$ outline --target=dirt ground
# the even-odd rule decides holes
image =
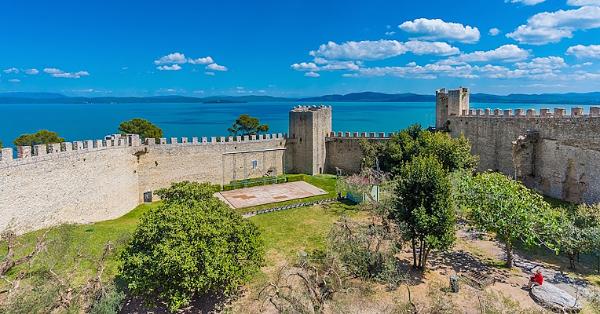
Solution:
[[[482,307],[488,308],[487,313],[546,313],[545,309],[533,301],[523,286],[527,284],[532,268],[542,266],[546,280],[576,296],[593,291],[598,291],[598,287],[589,284],[579,278],[573,278],[562,272],[561,265],[552,264],[529,259],[516,255],[515,267],[509,270],[503,266],[504,253],[500,244],[485,234],[475,232],[463,227],[457,232],[457,242],[450,252],[434,254],[430,260],[428,272],[424,275],[411,269],[412,253],[409,247],[405,248],[399,256],[410,278],[407,283],[392,291],[388,291],[384,285],[356,280],[350,284],[351,288],[338,294],[327,304],[326,313],[406,313],[409,290],[411,299],[419,313],[482,313]],[[275,309],[257,297],[257,292],[281,266],[287,263],[283,256],[272,255],[270,266],[263,269],[265,277],[262,283],[257,283],[252,287],[248,287],[241,298],[233,302],[229,308],[233,313],[276,313]],[[490,284],[481,288],[465,279],[465,274],[479,274],[490,280]],[[454,274],[458,274],[461,280],[459,293],[449,293],[449,277]],[[599,313],[600,309],[594,309],[583,300],[585,307],[583,313]]]

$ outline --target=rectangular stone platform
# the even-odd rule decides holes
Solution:
[[[310,184],[302,181],[288,183],[259,186],[215,193],[215,196],[219,198],[233,208],[242,208],[297,199],[326,194],[327,192]]]

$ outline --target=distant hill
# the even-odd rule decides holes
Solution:
[[[13,104],[26,103],[40,103],[82,104],[122,103],[235,103],[258,102],[268,102],[291,101],[295,101],[295,99],[269,96],[214,96],[201,98],[195,97],[180,96],[176,95],[170,96],[132,97],[69,97],[58,94],[63,97],[42,97],[37,94],[33,97],[20,96],[16,97],[10,93],[0,93],[0,103],[9,103]]]
[[[555,94],[512,94],[503,96],[497,95],[479,93],[470,95],[470,102],[489,103],[517,103],[540,104],[600,104],[600,92],[594,92],[590,93],[577,93]],[[302,98],[298,101],[315,102],[411,102],[435,102],[435,95],[424,95],[409,93],[395,94],[391,94],[371,92],[364,92],[360,93],[354,93],[343,95],[327,95],[318,97]]]
[[[57,99],[66,98],[67,96],[57,93],[35,92],[3,92],[5,93],[0,92],[0,98],[12,98],[35,99]]]
[[[600,92],[592,92],[590,93],[576,93],[554,94],[510,94],[505,96],[501,96],[488,94],[473,94],[469,97],[471,102],[509,103],[525,103],[548,104],[600,104]]]
[[[386,93],[370,92],[351,93],[343,95],[339,94],[326,95],[317,97],[291,98],[256,95],[238,96],[225,96],[193,97],[173,95],[169,96],[135,97],[71,97],[56,93],[36,93],[13,92],[9,93],[0,93],[0,103],[65,103],[69,104],[104,103],[235,103],[258,102],[301,102],[316,103],[339,102],[435,102],[435,95],[423,95],[411,93],[390,94]],[[600,104],[600,92],[585,93],[545,94],[522,94],[498,95],[478,93],[471,95],[470,102],[485,103],[512,103],[535,104]]]
[[[352,93],[344,95],[328,95],[317,97],[302,98],[298,101],[315,102],[334,102],[338,101],[343,102],[430,102],[435,101],[435,95],[422,95],[410,93],[396,94],[391,94],[372,92],[362,92],[360,93]]]

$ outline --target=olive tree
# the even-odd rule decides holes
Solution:
[[[527,245],[544,245],[550,248],[555,248],[553,238],[560,232],[558,213],[552,210],[549,204],[544,200],[542,196],[526,187],[521,183],[499,173],[481,173],[474,177],[465,178],[469,181],[460,197],[463,206],[469,209],[468,215],[472,222],[479,227],[495,234],[498,240],[504,243],[506,256],[506,267],[513,267],[513,249],[516,242],[521,241]]]
[[[171,188],[158,192],[164,197],[163,204],[143,215],[131,241],[121,255],[122,264],[120,272],[132,293],[148,300],[159,299],[166,302],[170,310],[174,311],[188,304],[197,295],[234,293],[263,263],[264,246],[257,227],[251,222],[243,218],[218,199],[212,196],[213,188],[209,184],[187,183],[174,184]]]
[[[455,240],[455,223],[456,219],[455,210],[451,194],[450,180],[447,172],[435,156],[419,156],[404,164],[400,171],[400,177],[395,188],[393,206],[389,212],[390,217],[405,228],[405,234],[411,243],[413,254],[413,266],[422,269],[426,268],[427,259],[431,250],[444,250],[450,248]]]

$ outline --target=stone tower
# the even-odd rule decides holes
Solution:
[[[440,89],[436,91],[436,129],[445,129],[447,126],[448,116],[461,116],[464,110],[469,111],[469,92],[468,88],[459,87],[461,88],[454,90]]]
[[[332,108],[329,106],[298,106],[289,111],[289,130],[286,151],[286,168],[288,173],[301,173],[313,175],[325,172],[326,146],[326,138],[332,130]]]

